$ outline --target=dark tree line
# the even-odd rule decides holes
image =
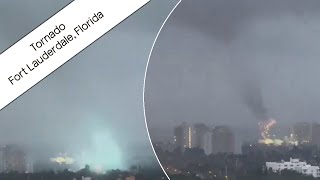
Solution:
[[[251,150],[246,154],[236,154],[224,153],[205,155],[203,150],[199,149],[187,149],[184,153],[178,148],[172,152],[166,151],[156,146],[155,147],[158,157],[164,166],[176,169],[180,172],[183,172],[178,175],[174,175],[174,171],[169,173],[177,179],[185,179],[189,178],[194,179],[205,179],[226,180],[226,175],[228,175],[228,180],[274,180],[290,180],[310,180],[316,178],[305,176],[295,172],[272,173],[267,171],[265,166],[267,161],[276,161],[285,160],[287,161],[291,158],[298,158],[305,161],[309,164],[320,166],[320,152],[319,147],[308,145],[306,146],[280,147],[258,147]]]
[[[125,178],[131,176],[135,176],[136,180],[161,180],[165,176],[163,172],[158,168],[154,167],[140,168],[139,172],[133,172],[118,170],[110,170],[103,174],[98,174],[91,171],[88,165],[84,168],[77,172],[74,172],[67,170],[55,172],[53,171],[46,171],[34,173],[17,173],[19,172],[1,173],[0,176],[0,180],[75,180],[80,180],[84,177],[90,177],[94,180],[125,180]]]

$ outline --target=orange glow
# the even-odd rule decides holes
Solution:
[[[264,140],[265,139],[269,139],[270,137],[270,136],[269,132],[272,127],[276,124],[276,120],[271,118],[266,121],[259,122],[259,123],[261,134]]]

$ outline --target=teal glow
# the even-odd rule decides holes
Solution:
[[[92,126],[94,124],[94,126],[88,127],[89,137],[90,142],[88,146],[83,149],[81,154],[78,160],[78,164],[83,168],[87,164],[90,166],[91,170],[96,172],[103,173],[108,170],[115,169],[123,169],[127,166],[124,165],[122,152],[117,142],[118,139],[111,135],[114,134],[106,128],[101,125],[99,126],[103,121],[95,121],[96,123],[93,123],[91,119]],[[97,120],[97,118],[94,119]]]

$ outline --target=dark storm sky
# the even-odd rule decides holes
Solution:
[[[146,6],[88,48],[29,91],[0,112],[1,123],[0,128],[0,144],[9,143],[20,143],[44,148],[43,144],[52,147],[74,151],[85,149],[92,145],[92,136],[97,132],[108,133],[108,139],[104,139],[101,143],[112,148],[113,144],[117,145],[124,156],[135,156],[134,151],[144,155],[151,153],[143,113],[143,84],[145,68],[152,43],[162,23],[177,2],[172,0],[158,1],[154,0]],[[5,0],[0,2],[0,51],[4,50],[68,3],[69,0],[52,1],[36,0],[23,1],[17,0]],[[138,152],[139,145],[142,151]]]
[[[251,109],[244,100],[244,95],[261,96],[263,105],[266,109],[269,116],[275,118],[280,123],[289,123],[299,121],[313,121],[320,122],[320,84],[319,80],[320,54],[320,1],[316,0],[267,0],[183,0],[167,22],[158,39],[152,54],[149,65],[146,84],[146,115],[150,127],[169,127],[182,121],[197,122],[204,122],[210,125],[219,124],[227,124],[245,127],[255,127],[258,121]]]

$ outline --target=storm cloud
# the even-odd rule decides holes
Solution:
[[[315,0],[306,1],[292,0],[277,1],[249,0],[203,0],[199,1],[189,0],[183,0],[168,21],[159,36],[150,60],[146,83],[146,115],[150,127],[167,127],[183,121],[198,122],[204,122],[210,125],[215,124],[227,124],[240,127],[256,127],[258,118],[269,116],[273,117],[281,124],[291,123],[296,121],[319,122],[320,114],[316,107],[320,105],[319,96],[320,86],[316,78],[320,76],[318,69],[320,54],[318,50],[320,39],[320,2]]]

